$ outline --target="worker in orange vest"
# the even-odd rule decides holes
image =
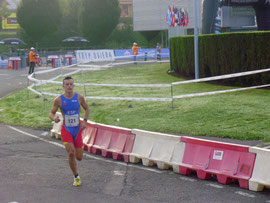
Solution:
[[[134,42],[133,44],[132,51],[134,60],[134,64],[136,64],[136,57],[138,54],[138,49],[142,48],[140,47],[139,46],[138,48],[137,43]]]
[[[32,74],[34,71],[35,66],[35,62],[37,54],[34,52],[35,48],[33,47],[31,47],[29,54],[29,74]]]

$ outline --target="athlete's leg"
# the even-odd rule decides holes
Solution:
[[[84,146],[82,136],[82,131],[80,130],[74,142],[74,144],[76,152],[76,159],[79,161],[81,161],[83,157],[83,148]]]
[[[73,143],[65,143],[65,146],[66,150],[68,153],[69,164],[72,171],[73,175],[77,175],[78,174],[77,171],[77,166],[76,162],[75,157],[77,153],[76,154],[76,150]]]
[[[83,157],[83,149],[81,148],[76,148],[76,159],[79,161],[81,161]]]

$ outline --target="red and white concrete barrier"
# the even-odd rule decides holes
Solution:
[[[112,157],[113,159],[122,160],[122,158],[125,162],[129,162],[129,154],[131,153],[133,146],[135,138],[135,135],[131,133],[131,130],[129,129],[117,127],[99,124],[96,124],[95,127],[97,128],[97,132],[95,138],[95,140],[92,146],[91,153],[99,154],[100,153],[105,157]]]
[[[126,162],[137,163],[141,160],[143,165],[152,167],[155,163],[159,169],[166,169],[173,168],[174,172],[189,176],[193,170],[197,173],[198,178],[203,179],[208,179],[215,175],[219,183],[226,184],[230,184],[233,180],[237,180],[241,188],[249,189],[255,191],[262,191],[264,187],[270,188],[270,150],[261,148],[218,142],[195,138],[175,136],[167,134],[146,131],[135,129],[131,130],[114,126],[104,125],[88,121],[86,129],[82,133],[84,149],[91,153],[100,154],[105,157],[112,157],[113,159],[122,160]],[[53,128],[51,131],[51,135],[59,138],[61,134],[62,116],[59,112],[57,114],[61,120],[61,122],[53,124]]]
[[[182,159],[185,147],[185,144],[180,142],[180,137],[167,134],[145,131],[134,129],[133,128],[132,133],[136,135],[136,139],[135,140],[133,149],[130,155],[130,162],[137,163],[142,160],[143,165],[148,166],[153,166],[155,163],[159,169],[167,169],[171,167],[175,169],[175,172],[178,172],[179,165],[182,161]]]
[[[238,145],[226,143],[218,142],[186,137],[182,137],[181,141],[186,143],[183,161],[180,166],[180,174],[187,175],[191,173],[192,171],[196,171],[198,178],[203,179],[210,179],[212,175],[217,176],[218,183],[226,184],[230,184],[233,179],[238,181],[241,188],[249,189],[249,179],[251,178],[255,161],[256,155],[249,152],[249,146]]]
[[[256,147],[250,147],[249,150],[249,152],[254,153],[256,154],[256,158],[254,168],[251,179],[249,181],[249,189],[253,191],[261,191],[265,188],[263,187],[270,188],[270,150]]]
[[[85,150],[91,153],[93,144],[94,144],[97,132],[96,123],[88,121],[86,127],[82,132],[82,136],[84,145],[84,150]]]
[[[50,132],[52,137],[54,137],[58,139],[61,139],[61,127],[63,123],[63,118],[61,113],[59,111],[58,113],[57,111],[56,116],[58,116],[60,120],[60,122],[56,123],[54,121],[53,126],[53,127]]]

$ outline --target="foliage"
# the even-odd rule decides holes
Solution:
[[[41,39],[41,37],[38,41],[38,43],[32,38],[28,34],[25,29],[19,28],[17,31],[18,37],[22,39],[30,46],[37,46],[38,48],[55,49],[92,49],[100,49],[104,48],[119,49],[128,49],[132,47],[133,42],[137,42],[141,47],[155,47],[156,43],[160,40],[160,32],[156,32],[154,39],[148,42],[144,35],[140,32],[134,32],[132,25],[132,19],[129,18],[122,20],[120,24],[113,29],[112,27],[108,28],[106,23],[111,24],[111,19],[105,21],[104,19],[116,14],[110,14],[114,11],[102,16],[100,13],[96,14],[98,12],[92,12],[94,17],[93,22],[94,25],[92,27],[89,25],[90,21],[86,19],[85,21],[86,25],[82,27],[82,22],[78,19],[80,18],[81,20],[83,11],[90,11],[81,7],[89,3],[89,7],[94,6],[91,2],[91,6],[89,1],[79,0],[59,0],[59,8],[62,15],[61,22],[56,32],[48,34]],[[66,38],[73,36],[83,36],[88,39],[91,43],[67,43],[61,41]],[[82,28],[90,29],[88,30],[95,36],[84,36]],[[111,5],[114,1],[108,1],[109,5],[106,7],[112,7]],[[119,7],[115,8],[118,17],[119,11]],[[94,42],[94,37],[96,37],[99,42]],[[100,3],[99,1],[95,3],[100,7]],[[104,8],[102,8],[102,12],[105,13],[105,8]],[[86,14],[88,18],[92,17],[87,13]],[[105,25],[106,29],[103,29]],[[101,26],[102,22],[104,24]],[[110,31],[107,30],[114,29]]]
[[[82,0],[82,4],[81,9],[79,15],[80,28],[82,32],[84,37],[88,39],[91,43],[96,44],[100,44],[106,40],[118,24],[120,15],[120,11],[119,4],[118,0]]]
[[[10,14],[10,12],[8,8],[7,9],[7,4],[6,0],[4,0],[0,2],[1,3],[0,12],[0,17],[2,17],[7,18]],[[2,29],[2,19],[0,22],[0,29]]]
[[[132,46],[133,42],[137,42],[139,45],[140,46],[147,46],[147,42],[144,37],[145,36],[142,36],[140,32],[134,32],[133,29],[132,25],[128,24],[123,24],[125,25],[121,27],[117,27],[107,39],[105,43],[105,47],[107,48],[111,48],[116,49],[114,48],[121,49],[130,49]]]
[[[0,9],[0,16],[6,18],[11,14],[9,13],[11,13],[7,7],[7,3],[6,0],[5,0],[3,1],[2,1]]]
[[[141,32],[144,37],[145,35],[145,37],[148,41],[148,42],[155,38],[160,32],[161,31],[141,31],[140,34]]]
[[[23,28],[28,36],[35,42],[41,41],[44,37],[56,32],[61,22],[61,14],[58,0],[52,0],[48,1],[46,0],[22,0],[17,9],[17,17],[19,25]]]
[[[68,37],[77,36],[81,35],[81,30],[80,32],[79,25],[78,16],[79,10],[81,6],[81,0],[60,0],[61,5],[62,21],[60,28],[57,34],[62,36],[62,39],[64,39]]]
[[[252,32],[246,33],[230,33],[214,35],[205,35],[199,36],[199,66],[200,72],[199,74],[201,78],[206,77],[214,76],[247,71],[261,69],[269,68],[270,54],[269,56],[270,38],[270,32]],[[194,77],[194,71],[195,67],[194,62],[194,40],[193,36],[187,36],[183,37],[171,38],[171,62],[175,73],[179,73],[184,76]],[[233,79],[226,81],[226,84],[235,85],[248,86],[252,85],[265,84],[270,82],[270,75],[265,73],[242,77],[237,79]]]

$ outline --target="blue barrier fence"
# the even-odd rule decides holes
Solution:
[[[7,69],[8,67],[8,60],[0,60],[0,68],[3,69]]]
[[[116,60],[133,60],[133,56],[132,51],[131,49],[123,49],[119,50],[114,50],[115,54]],[[146,54],[147,54],[147,59],[156,59],[157,55],[156,49],[139,49],[137,59],[144,59]],[[169,57],[169,49],[167,48],[163,48],[161,54],[161,58],[168,59]]]

